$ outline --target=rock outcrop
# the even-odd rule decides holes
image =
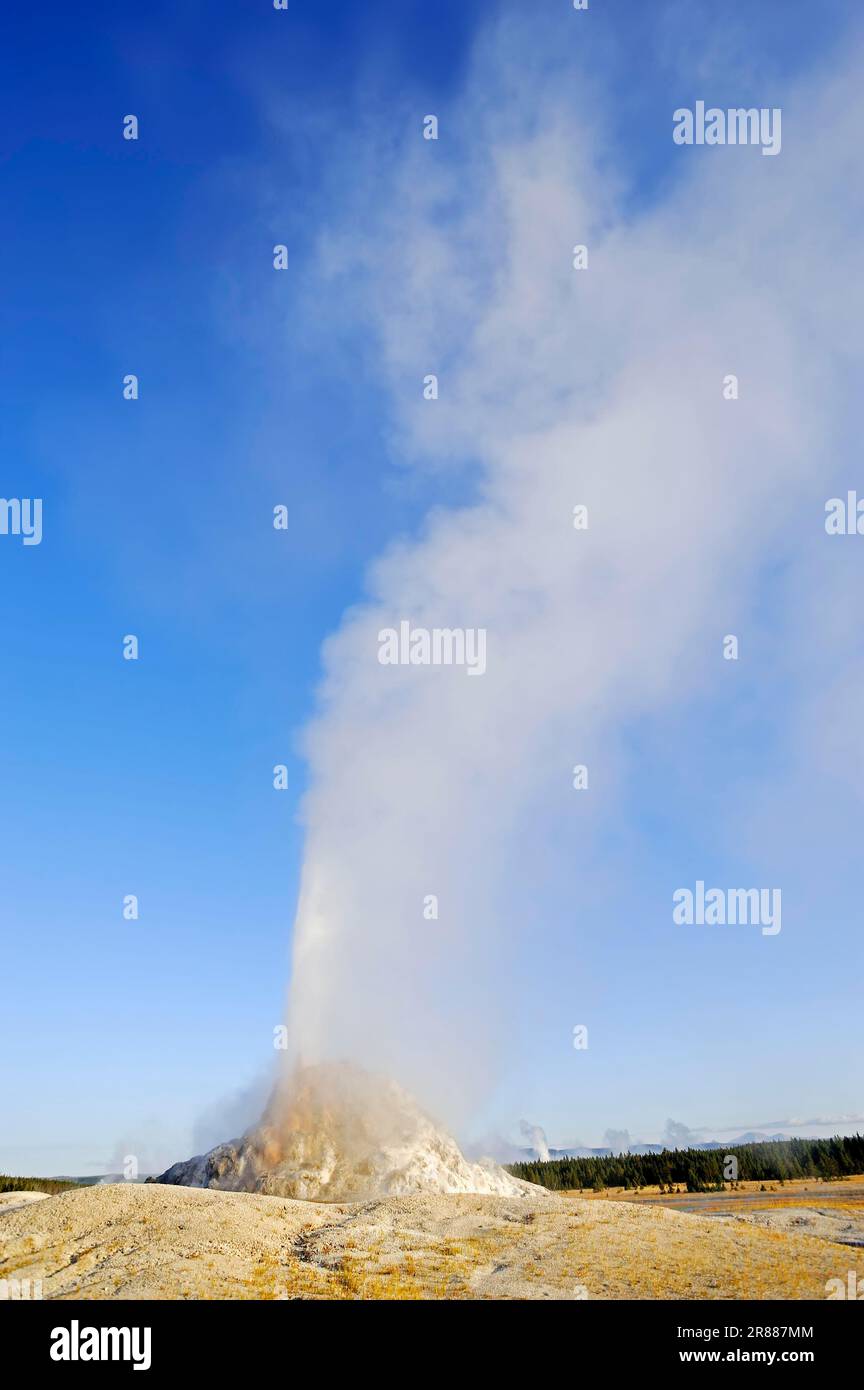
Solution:
[[[345,1202],[418,1193],[476,1193],[509,1196],[537,1195],[539,1189],[516,1179],[491,1161],[469,1162],[452,1137],[433,1122],[400,1087],[350,1064],[300,1067],[276,1087],[261,1122],[237,1140],[219,1145],[205,1154],[173,1165],[153,1182],[260,1193],[311,1201]]]

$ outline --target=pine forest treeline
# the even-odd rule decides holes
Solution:
[[[826,1139],[799,1138],[746,1144],[715,1149],[671,1149],[658,1153],[566,1158],[510,1164],[508,1170],[517,1177],[555,1190],[603,1190],[607,1188],[638,1189],[651,1186],[684,1186],[690,1191],[719,1190],[727,1186],[730,1173],[735,1173],[738,1181],[782,1182],[793,1179],[836,1180],[846,1176],[864,1173],[864,1134]],[[738,1166],[727,1163],[733,1157]]]

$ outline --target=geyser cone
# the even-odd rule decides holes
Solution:
[[[492,1162],[469,1163],[453,1138],[434,1123],[398,1085],[347,1063],[299,1067],[277,1084],[261,1122],[239,1140],[218,1146],[207,1154],[170,1167],[157,1181],[184,1185],[259,1192],[305,1200],[354,1201],[373,1197],[423,1192],[484,1193],[518,1196],[538,1190],[515,1179]]]

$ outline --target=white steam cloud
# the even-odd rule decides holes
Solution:
[[[608,1128],[604,1135],[604,1145],[610,1149],[615,1155],[628,1153],[631,1145],[631,1138],[628,1130],[624,1129],[620,1130],[612,1128]]]
[[[397,155],[369,146],[369,169],[356,169],[350,199],[352,238],[330,232],[321,252],[343,302],[364,320],[394,402],[397,453],[429,467],[469,459],[478,473],[476,500],[431,513],[421,535],[395,543],[371,571],[367,597],[326,644],[320,714],[308,735],[307,847],[296,926],[289,1017],[296,1052],[307,1062],[347,1056],[395,1077],[447,1118],[459,1119],[494,1088],[515,1041],[520,962],[544,957],[544,922],[524,910],[536,881],[553,904],[576,855],[587,883],[596,826],[626,811],[624,731],[635,721],[670,714],[716,679],[722,637],[751,614],[763,566],[786,562],[792,588],[804,514],[816,529],[839,462],[832,453],[861,318],[860,209],[836,191],[857,174],[862,92],[853,67],[788,96],[782,155],[767,161],[755,149],[680,149],[680,175],[657,204],[634,216],[618,173],[609,169],[602,95],[543,49],[536,27],[506,24],[488,37],[434,147],[413,131]],[[487,672],[475,680],[456,667],[380,665],[377,633],[406,621],[421,627],[486,629]],[[589,765],[591,791],[572,791],[571,765]],[[572,269],[573,244],[589,246],[589,269]],[[422,399],[423,377],[439,374],[439,400]],[[740,399],[723,400],[723,377],[738,375]],[[587,929],[577,903],[567,902],[574,933]],[[573,530],[575,505],[588,507],[588,530]],[[577,795],[591,796],[591,815],[572,810]],[[438,897],[438,918],[423,916],[428,894]],[[555,827],[571,826],[566,846]]]
[[[548,1161],[550,1156],[547,1138],[543,1128],[523,1120],[520,1124],[520,1134],[528,1141],[535,1152],[538,1159],[543,1162]]]

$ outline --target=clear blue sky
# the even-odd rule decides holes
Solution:
[[[477,26],[497,6],[472,0],[295,0],[280,14],[266,0],[237,4],[172,1],[141,6],[44,4],[5,12],[2,32],[3,328],[0,427],[3,496],[44,498],[43,544],[31,547],[0,539],[3,620],[0,861],[2,865],[0,1170],[99,1172],[116,1154],[153,1144],[154,1161],[182,1157],[196,1118],[270,1065],[272,1027],[282,1014],[303,840],[295,818],[306,777],[296,738],[313,709],[322,641],[362,593],[365,566],[396,535],[415,532],[428,508],[471,496],[471,459],[442,475],[407,470],[393,445],[391,405],[352,316],[340,323],[339,287],[309,286],[305,271],[333,201],[332,169],[367,122],[380,140],[424,111],[445,110],[462,77]],[[735,6],[591,2],[598,69],[619,94],[617,159],[636,215],[674,179],[668,73],[655,48],[659,18],[696,38],[745,22],[748,56],[775,93],[833,47],[853,7],[782,0]],[[713,968],[699,961],[656,986],[663,1017],[679,999],[683,1028],[694,1036],[693,1072],[679,1089],[658,1087],[638,1114],[629,1095],[601,1104],[652,1022],[605,982],[619,942],[646,970],[665,946],[627,936],[633,905],[622,892],[604,934],[585,956],[617,1042],[584,1113],[545,1058],[542,1029],[521,1069],[550,1075],[532,1099],[553,1140],[600,1140],[605,1124],[658,1129],[676,1102],[688,1123],[764,1123],[795,1111],[796,1091],[742,1097],[740,1115],[726,1096],[716,1112],[698,1085],[699,1052],[711,1053],[687,972]],[[816,872],[801,891],[830,908],[824,970],[808,956],[788,956],[768,999],[760,976],[740,977],[706,1017],[717,1038],[759,1016],[772,1065],[796,1072],[802,1106],[847,1110],[853,1100],[841,1069],[828,1078],[825,1059],[849,1046],[842,1020],[860,1001],[860,974],[836,975],[858,943],[855,871],[822,847],[830,891]],[[660,860],[691,863],[680,782],[659,780],[626,833],[648,880]],[[708,714],[735,731],[742,778],[770,764],[770,704],[752,708],[747,695]],[[729,763],[705,742],[693,758],[710,784]],[[276,276],[270,263],[274,242],[291,246],[291,272]],[[672,1034],[657,1037],[659,1073],[680,1054]],[[124,634],[140,637],[140,661],[121,660]],[[139,895],[140,921],[123,921],[122,898]],[[288,765],[290,790],[273,791],[272,766]],[[140,400],[122,399],[124,374],[139,375]],[[140,119],[139,141],[121,139],[127,112]],[[270,525],[276,503],[288,506],[287,534]],[[649,746],[640,752],[645,787],[653,785]],[[806,1026],[822,1038],[816,1052],[801,1036]]]

